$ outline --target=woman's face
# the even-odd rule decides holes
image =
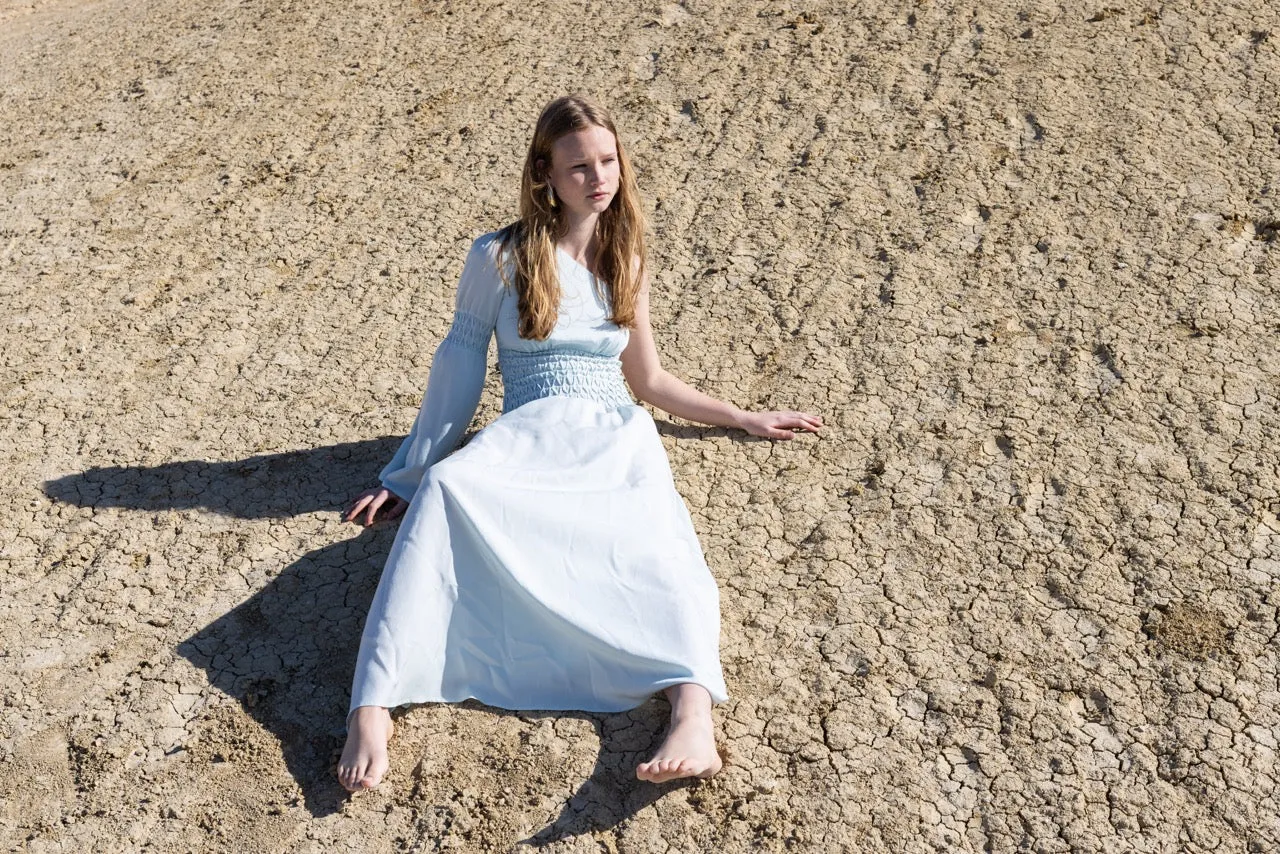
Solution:
[[[561,136],[552,146],[552,160],[549,179],[559,203],[570,212],[580,215],[597,214],[607,209],[618,190],[620,173],[616,141],[611,131],[599,126],[590,127]]]

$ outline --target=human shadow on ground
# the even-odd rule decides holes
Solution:
[[[204,671],[210,685],[237,701],[248,716],[276,739],[288,771],[302,791],[304,807],[316,818],[337,812],[348,795],[334,777],[334,766],[345,737],[344,723],[362,626],[399,522],[381,522],[349,538],[309,552],[285,568],[249,598],[181,642],[176,652]],[[147,511],[200,508],[241,518],[281,518],[301,513],[341,509],[360,488],[374,482],[378,468],[395,451],[399,438],[386,438],[227,462],[181,461],[154,467],[103,467],[45,483],[46,495],[82,507],[124,507]],[[558,712],[510,712],[470,702],[476,708],[523,718],[576,716],[590,721],[601,741],[595,769],[549,825],[524,841],[536,846],[613,827],[681,784],[657,786],[634,779],[634,768],[658,742],[665,725],[665,701],[652,702],[630,716]],[[218,720],[210,719],[201,739],[218,740]]]
[[[209,684],[237,701],[254,720],[277,738],[288,769],[302,789],[307,808],[319,816],[335,810],[345,794],[328,775],[333,744],[340,744],[346,702],[364,617],[394,535],[394,525],[383,524],[305,555],[278,573],[262,590],[180,643],[176,651],[206,672]],[[259,455],[235,461],[184,460],[153,466],[106,466],[48,481],[42,487],[51,499],[85,507],[120,507],[147,512],[199,509],[242,519],[277,519],[321,511],[340,512],[359,490],[376,482],[376,474],[398,447],[401,437],[385,437],[306,450]]]
[[[201,509],[238,518],[285,518],[311,512],[340,509],[351,497],[351,484],[372,484],[380,466],[396,452],[402,437],[386,436],[380,438],[291,452],[264,454],[241,460],[218,462],[198,460],[175,461],[152,467],[104,466],[45,482],[43,489],[51,499],[79,506],[128,508],[147,511]]]
[[[499,829],[490,823],[488,845],[501,845],[503,850],[525,845],[540,848],[565,839],[611,830],[675,790],[700,785],[701,781],[685,779],[659,785],[636,779],[635,766],[650,757],[665,733],[670,707],[659,695],[627,713],[598,713],[575,711],[511,711],[468,700],[453,705],[465,716],[475,716],[472,727],[492,734],[492,739],[442,745],[436,737],[418,735],[415,748],[422,752],[411,775],[413,781],[432,780],[425,788],[441,797],[436,810],[421,810],[436,820],[418,824],[408,847],[433,841],[438,845],[442,837],[470,823],[451,814],[469,798],[458,799],[457,792],[480,782],[479,775],[487,775],[507,800],[498,799],[497,804],[513,803],[517,806],[497,806],[493,801],[472,803],[470,819],[500,813],[509,826]],[[511,826],[523,823],[519,802],[524,794],[540,801],[538,789],[549,778],[545,770],[563,766],[563,753],[531,753],[526,749],[511,749],[512,728],[518,729],[521,744],[537,734],[545,722],[579,720],[588,724],[598,745],[593,771],[558,808],[556,815],[537,831],[517,831]],[[481,840],[464,836],[463,845],[477,846]],[[396,721],[411,713],[405,709],[392,712]],[[452,779],[437,779],[441,768],[447,768]],[[416,785],[411,795],[423,800],[424,794]],[[503,832],[511,832],[509,839],[499,841]]]
[[[724,427],[681,424],[655,418],[655,426],[659,434],[678,440],[689,440],[722,437],[728,437],[746,441],[750,441],[757,438],[738,429]]]
[[[316,818],[340,809],[345,794],[332,775],[334,752],[341,747],[349,693],[362,625],[393,537],[393,526],[384,522],[349,539],[320,548],[298,559],[245,601],[181,642],[176,651],[205,672],[209,684],[240,703],[242,709],[277,741],[289,772],[301,789],[305,808]],[[216,719],[199,736],[204,742],[220,740]]]
[[[243,710],[278,741],[286,766],[302,792],[304,806],[314,818],[337,812],[348,795],[334,777],[334,767],[345,738],[344,723],[361,630],[398,523],[382,522],[352,538],[310,552],[286,568],[250,598],[183,641],[177,652],[205,671],[210,684],[239,702]],[[590,721],[601,741],[594,771],[566,803],[555,821],[526,841],[536,845],[612,827],[661,797],[671,786],[656,786],[634,779],[634,768],[657,744],[665,725],[665,702],[648,703],[638,715],[604,715],[569,712],[511,712],[468,701],[471,706],[504,716],[581,718]],[[217,728],[200,733],[202,740],[219,739]]]
[[[631,745],[613,743],[609,733],[610,719],[601,720],[598,715],[594,720],[597,735],[600,739],[600,750],[593,773],[564,804],[558,816],[544,828],[519,843],[540,847],[565,839],[610,830],[657,801],[673,790],[700,785],[701,781],[688,779],[662,784],[649,783],[635,778],[635,765],[648,759],[660,741],[656,738],[648,739],[647,747],[638,751],[629,749]],[[660,735],[665,732],[665,717],[659,709],[652,714],[661,719],[650,721],[643,731]]]
[[[612,714],[572,712],[513,712],[479,705],[474,706],[504,716],[516,716],[523,720],[575,718],[590,722],[600,746],[595,765],[591,774],[562,806],[558,815],[545,827],[526,838],[512,843],[541,847],[569,838],[610,830],[654,803],[672,790],[700,784],[695,780],[682,780],[660,785],[639,780],[635,775],[636,764],[650,758],[665,733],[670,708],[664,699],[656,698],[629,713]]]
[[[771,443],[777,440],[752,435],[738,428],[681,424],[663,420],[655,419],[655,425],[659,434],[679,441],[696,440],[715,438],[730,438],[737,442],[746,443]],[[799,436],[807,431],[793,431]]]
[[[239,518],[285,518],[306,513],[342,509],[356,492],[377,482],[374,476],[398,448],[402,437],[388,436],[307,450],[259,455],[241,460],[217,462],[198,460],[175,461],[152,467],[104,466],[45,482],[43,488],[48,498],[73,505],[98,508],[117,507],[148,511],[200,509]],[[657,432],[680,441],[728,436],[740,441],[767,441],[730,428],[694,426],[656,420]],[[474,430],[464,437],[464,443],[474,436]]]

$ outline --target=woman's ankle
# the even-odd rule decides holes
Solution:
[[[664,692],[671,706],[671,720],[673,724],[689,720],[710,720],[713,703],[709,692],[702,686],[696,683],[681,683],[670,687]]]
[[[389,718],[389,708],[370,705],[366,705],[351,709],[346,718],[346,726],[349,731],[352,720],[359,712],[362,717],[367,715],[372,711],[381,712]]]

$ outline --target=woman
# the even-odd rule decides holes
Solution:
[[[374,598],[362,637],[338,778],[349,791],[376,786],[388,767],[389,708],[403,703],[473,699],[507,709],[627,710],[662,690],[671,703],[671,721],[664,742],[636,776],[653,782],[714,775],[722,764],[715,747],[711,708],[727,698],[718,656],[719,598],[650,415],[627,393],[682,418],[779,439],[820,428],[822,418],[802,412],[747,412],[695,390],[661,369],[650,328],[642,216],[632,170],[607,111],[580,96],[549,103],[538,120],[522,176],[519,221],[474,241],[461,275],[452,327],[436,352],[423,402],[411,432],[380,476],[382,486],[359,495],[344,519],[404,516]],[[446,459],[475,413],[484,379],[488,341],[496,333],[504,389],[503,415]]]

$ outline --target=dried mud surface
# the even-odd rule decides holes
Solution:
[[[1,344],[0,848],[30,852],[211,851],[1269,851],[1280,845],[1277,799],[1280,362],[1280,19],[1268,2],[858,3],[719,0],[640,4],[46,0],[0,4],[0,278]],[[511,218],[520,159],[538,108],[573,89],[614,104],[651,211],[656,333],[668,369],[742,406],[806,407],[828,417],[825,436],[775,444],[666,419],[662,436],[723,594],[722,654],[732,698],[716,715],[731,763],[712,783],[649,787],[630,774],[662,733],[660,701],[623,715],[514,714],[475,705],[415,707],[399,715],[391,772],[381,790],[348,800],[332,778],[359,631],[394,529],[343,526],[336,511],[373,478],[411,422],[469,240]],[[491,375],[477,426],[498,414],[498,379]]]

